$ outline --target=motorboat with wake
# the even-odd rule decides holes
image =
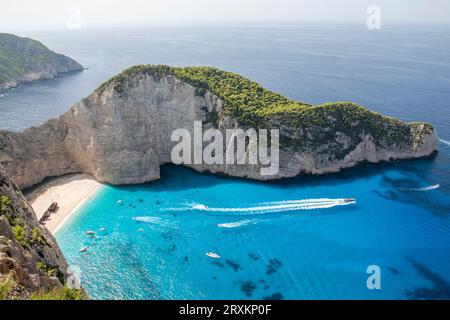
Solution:
[[[220,257],[219,255],[213,252],[209,252],[205,254],[207,255],[205,256],[207,256],[214,259],[219,259]]]

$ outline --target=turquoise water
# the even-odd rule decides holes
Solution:
[[[299,25],[162,28],[81,30],[72,32],[35,31],[20,35],[37,38],[53,49],[77,59],[90,70],[47,81],[39,81],[0,93],[0,129],[18,131],[61,114],[111,76],[133,64],[208,65],[239,73],[291,98],[311,103],[350,100],[406,121],[428,121],[436,127],[442,141],[439,155],[433,159],[401,162],[392,165],[368,166],[325,177],[305,177],[277,183],[259,183],[198,174],[184,168],[164,167],[162,180],[141,186],[107,187],[88,203],[57,234],[58,241],[69,262],[82,268],[82,284],[93,298],[149,298],[166,299],[209,298],[258,299],[266,297],[287,299],[336,298],[368,299],[450,298],[450,89],[450,26],[386,25],[379,32],[371,32],[363,25]],[[366,267],[373,264],[380,265],[382,273],[382,291],[369,291],[366,286]],[[309,200],[350,198],[357,198],[356,205],[341,206],[339,200]],[[213,251],[222,257],[216,261],[204,254]],[[96,230],[98,238],[88,238],[85,230]],[[86,255],[78,252],[83,246],[90,246]],[[429,187],[437,184],[440,188],[424,191]],[[216,226],[225,223],[232,224],[226,228]],[[234,212],[228,208],[241,208],[241,212]],[[266,207],[255,212],[248,208]]]
[[[301,177],[283,182],[263,183],[199,174],[183,167],[163,166],[162,180],[138,186],[106,187],[57,233],[57,239],[70,263],[82,269],[82,284],[93,298],[106,299],[252,299],[274,298],[295,299],[371,299],[448,298],[450,275],[450,222],[449,218],[450,200],[448,186],[428,191],[418,191],[447,177],[448,173],[440,172],[442,164],[434,159],[373,166],[368,165],[336,175],[321,177]],[[370,265],[380,265],[382,289],[371,291],[366,288],[366,268]],[[295,205],[288,209],[277,202],[303,199],[323,199]],[[357,204],[331,206],[337,203],[326,199],[338,199],[356,197]],[[222,258],[214,259],[206,256],[207,251],[217,253]],[[97,230],[95,238],[85,235],[86,230]],[[89,246],[87,253],[79,253],[79,248]],[[237,213],[228,208],[241,208]],[[313,209],[324,205],[330,208]],[[248,209],[263,206],[257,211]]]

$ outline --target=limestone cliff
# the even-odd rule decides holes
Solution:
[[[132,184],[158,179],[160,165],[171,162],[171,151],[174,144],[170,138],[174,129],[185,128],[192,131],[194,120],[202,120],[206,128],[214,126],[222,130],[253,127],[266,128],[279,128],[281,137],[280,168],[278,175],[260,176],[260,165],[189,165],[196,170],[224,173],[233,176],[264,180],[291,177],[304,173],[311,174],[323,174],[354,166],[363,161],[376,162],[428,156],[437,150],[437,137],[433,126],[423,123],[406,123],[374,113],[353,103],[337,103],[314,106],[290,100],[267,90],[240,76],[211,68],[174,68],[163,66],[140,66],[129,69],[107,82],[88,97],[75,105],[65,114],[38,127],[28,129],[21,133],[0,132],[0,162],[21,189],[40,182],[46,177],[78,172],[89,173],[100,181],[115,184]]]
[[[53,236],[44,228],[39,225],[33,210],[12,180],[8,178],[0,165],[0,299],[18,299],[29,298],[31,294],[40,290],[52,290],[56,288],[62,288],[66,274],[67,264]]]
[[[32,39],[19,37],[9,34],[0,33],[0,89],[6,89],[14,87],[22,83],[42,79],[51,79],[62,73],[73,71],[79,71],[84,69],[81,65],[69,57],[54,52],[50,50],[41,43]]]

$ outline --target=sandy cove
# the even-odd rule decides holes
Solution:
[[[51,214],[45,225],[50,232],[55,234],[60,227],[75,213],[77,209],[85,203],[88,199],[96,194],[104,185],[96,181],[92,176],[85,174],[75,174],[56,178],[52,178],[27,192],[26,195],[34,210],[38,219],[40,219],[48,209],[52,202],[57,202],[59,207],[56,213]]]

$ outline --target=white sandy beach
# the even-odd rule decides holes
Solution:
[[[56,213],[52,213],[45,224],[48,230],[54,234],[78,208],[103,187],[103,185],[95,180],[92,176],[84,174],[75,174],[52,179],[29,192],[26,196],[30,202],[39,220],[52,203],[57,201],[59,208]]]

